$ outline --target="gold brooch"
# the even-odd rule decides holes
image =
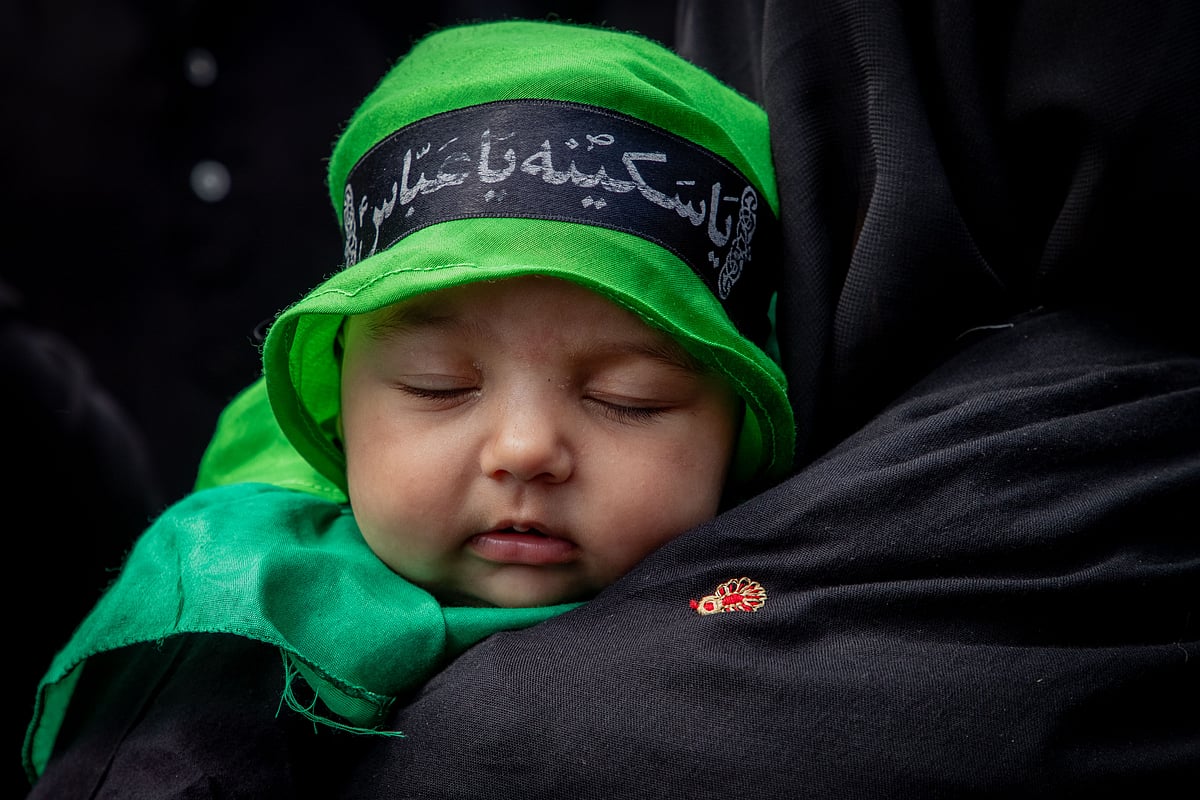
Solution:
[[[708,615],[718,613],[738,611],[755,612],[764,605],[767,597],[766,591],[758,582],[746,577],[742,577],[729,580],[719,585],[713,593],[705,596],[699,600],[691,599],[689,604],[699,615]]]

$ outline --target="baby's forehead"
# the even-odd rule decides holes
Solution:
[[[432,333],[469,340],[487,339],[493,334],[492,323],[498,307],[521,315],[549,309],[554,325],[566,329],[577,325],[595,333],[595,340],[589,340],[589,349],[642,355],[694,372],[709,372],[702,359],[689,352],[675,337],[598,291],[571,281],[546,276],[533,275],[496,281],[480,281],[421,294],[351,318],[353,324],[366,336],[374,340],[385,341],[423,333]],[[583,314],[583,310],[600,311],[600,319],[620,319],[620,326],[595,328],[596,316]],[[507,303],[498,306],[491,301],[502,295]],[[553,305],[536,303],[547,299],[548,289]]]

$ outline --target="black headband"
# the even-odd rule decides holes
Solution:
[[[762,346],[769,332],[768,307],[772,296],[777,225],[770,208],[750,181],[728,161],[686,139],[629,116],[585,104],[547,100],[513,100],[481,104],[424,118],[392,133],[363,155],[346,177],[344,243],[347,266],[387,248],[417,230],[443,221],[482,217],[527,218],[575,222],[626,232],[661,246],[680,258],[705,282],[743,335]],[[748,269],[753,254],[757,255],[756,269]]]

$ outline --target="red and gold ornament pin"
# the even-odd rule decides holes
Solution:
[[[756,611],[764,605],[767,598],[766,590],[757,582],[745,576],[729,580],[719,585],[713,593],[705,596],[698,600],[690,599],[690,606],[700,615],[739,611],[752,612]]]

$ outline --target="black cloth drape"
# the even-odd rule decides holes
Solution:
[[[802,453],[811,457],[846,435],[943,357],[955,337],[968,328],[997,323],[1033,307],[1089,303],[1117,309],[1196,344],[1195,303],[1200,285],[1193,244],[1200,194],[1200,8],[1186,1],[1005,3],[750,0],[741,4],[685,0],[679,4],[676,49],[762,102],[770,115],[781,196],[786,256],[780,312],[782,346],[801,425]]]

